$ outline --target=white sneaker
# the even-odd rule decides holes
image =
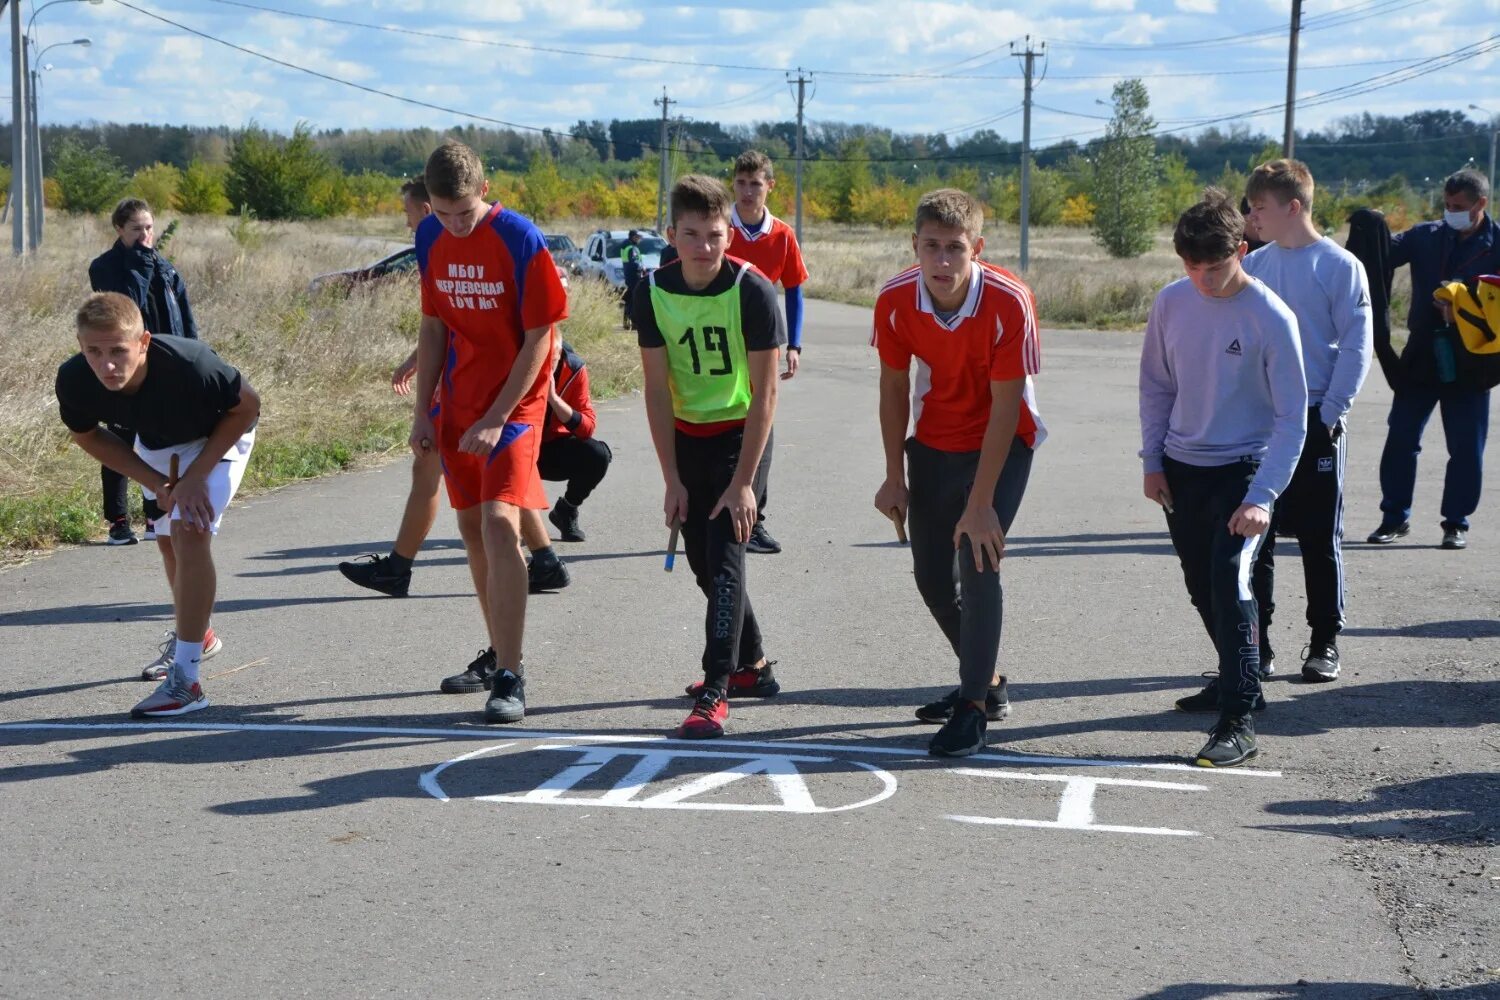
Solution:
[[[176,638],[175,630],[168,630],[163,633],[163,639],[159,646],[159,656],[143,668],[140,677],[142,681],[162,681],[166,679],[174,658]],[[215,634],[211,643],[205,646],[200,661],[206,661],[219,653],[223,647],[222,640]]]
[[[168,669],[165,679],[155,691],[136,705],[131,712],[132,718],[146,718],[167,717],[185,714],[209,707],[209,702],[199,682],[187,683],[181,672],[172,667]]]

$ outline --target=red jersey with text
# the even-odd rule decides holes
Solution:
[[[793,229],[766,211],[759,225],[750,227],[742,221],[736,205],[731,212],[731,242],[727,254],[750,263],[774,284],[789,288],[801,286],[809,277]]]
[[[524,341],[525,330],[551,325],[567,317],[567,297],[540,231],[530,220],[496,203],[468,236],[459,239],[445,230],[436,215],[425,218],[416,232],[416,250],[421,276],[421,312],[442,320],[448,329],[448,342],[440,381],[438,427],[442,448],[453,449],[464,432],[489,409],[509,376]],[[538,426],[546,420],[548,372],[545,364],[506,422]]]
[[[872,341],[884,365],[907,372],[915,358],[917,369],[912,389],[912,415],[915,439],[930,447],[947,452],[977,451],[981,446],[992,406],[991,382],[1025,379],[1016,433],[1033,449],[1046,438],[1038,409],[1032,379],[1041,365],[1033,293],[1020,279],[1002,268],[973,261],[967,298],[956,312],[939,315],[916,266],[887,281],[876,302]]]

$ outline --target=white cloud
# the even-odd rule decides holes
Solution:
[[[1175,6],[1178,11],[1195,14],[1214,14],[1218,12],[1218,0],[1175,0]]]

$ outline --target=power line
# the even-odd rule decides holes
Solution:
[[[1108,74],[1057,74],[1052,77],[1058,80],[1112,80],[1133,78],[1144,79],[1196,78],[1228,76],[1281,74],[1285,71],[1283,66],[1255,69],[1229,70],[1215,69],[1200,71],[1149,73],[1137,73],[1126,71]],[[1372,60],[1306,65],[1299,65],[1299,72],[1386,65],[1410,65],[1422,61],[1421,57],[1403,59]]]

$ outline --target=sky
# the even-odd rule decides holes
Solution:
[[[905,132],[946,133],[953,140],[980,127],[1021,138],[1022,62],[1010,53],[1028,38],[1038,51],[1033,144],[1100,134],[1115,80],[1142,76],[1159,128],[1198,132],[1206,120],[1269,111],[1232,120],[1273,136],[1281,133],[1291,0],[1016,0],[1012,2],[922,2],[918,0],[760,0],[753,7],[727,3],[674,4],[647,0],[68,0],[18,0],[40,46],[88,37],[90,47],[59,45],[43,57],[40,116],[45,123],[101,121],[240,126],[251,120],[282,132],[304,121],[319,129],[511,124],[567,130],[577,119],[652,118],[664,86],[680,116],[729,124],[794,118],[795,96],[786,71],[808,72],[808,120],[867,123]],[[1500,55],[1500,0],[1309,0],[1304,5],[1298,81],[1298,130],[1323,127],[1346,115],[1485,105],[1500,118],[1500,87],[1493,84]],[[1491,50],[1449,67],[1436,58],[1468,46]],[[291,65],[226,47],[185,27]],[[358,22],[394,30],[318,21],[312,17]],[[310,76],[293,66],[317,71],[348,83]],[[9,73],[0,82],[8,117]],[[1394,85],[1361,94],[1361,83]]]

